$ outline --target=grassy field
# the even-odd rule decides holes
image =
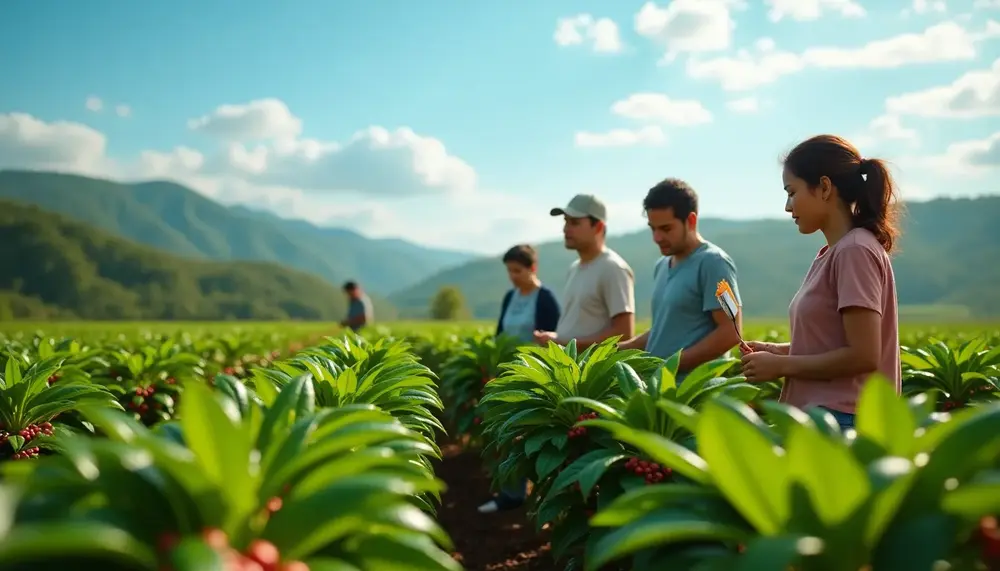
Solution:
[[[318,334],[335,334],[342,329],[337,322],[254,322],[250,321],[194,322],[175,321],[157,322],[68,321],[9,321],[0,323],[0,334],[10,336],[20,333],[29,334],[40,331],[52,336],[87,337],[113,335],[138,336],[148,332],[171,333],[184,332],[193,336],[219,334],[229,332],[277,332],[294,337]],[[977,336],[1000,337],[1000,321],[939,321],[914,319],[901,321],[901,339],[936,336],[952,339]],[[432,337],[449,334],[462,335],[478,330],[489,331],[496,327],[494,321],[402,321],[378,323],[373,327],[398,335],[418,334]],[[776,320],[748,320],[744,326],[745,338],[750,339],[769,337],[787,338],[788,333],[787,322]],[[642,319],[637,325],[637,332],[647,331],[651,322]]]

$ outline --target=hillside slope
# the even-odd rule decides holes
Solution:
[[[894,266],[901,306],[935,304],[965,306],[971,314],[982,316],[1000,316],[1000,265],[996,264],[1000,255],[1000,196],[972,199],[944,199],[908,204],[903,219],[904,233]],[[801,236],[790,220],[739,221],[706,219],[700,222],[701,234],[729,252],[737,264],[741,291],[747,316],[784,318],[791,299],[822,242],[822,235]],[[413,287],[389,297],[404,316],[415,317],[425,314],[432,296],[442,285],[455,285],[462,290],[477,317],[493,319],[497,314],[502,294],[510,285],[498,257],[471,262],[445,271]],[[640,318],[649,315],[653,265],[660,255],[647,230],[609,238],[609,244],[631,264],[636,274],[636,295]],[[560,241],[540,245],[540,278],[560,293],[566,271],[575,254],[566,250]]]
[[[130,241],[32,205],[0,199],[0,318],[76,317],[85,319],[184,320],[224,320],[233,319],[278,320],[290,319],[339,321],[344,316],[346,304],[342,291],[316,276],[264,262],[220,262],[184,259]]]
[[[359,280],[372,293],[386,293],[410,286],[444,269],[474,259],[474,254],[433,249],[397,240],[372,240],[348,230],[318,227],[300,220],[287,220],[270,214],[221,205],[181,185],[165,182],[125,184],[73,175],[44,172],[0,170],[0,197],[35,204],[46,210],[57,212],[136,242],[182,256],[198,256],[213,260],[270,261],[315,274],[338,286],[348,279]]]

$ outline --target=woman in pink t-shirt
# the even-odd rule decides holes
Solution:
[[[803,235],[821,231],[828,242],[819,251],[789,307],[791,342],[786,344],[750,342],[742,358],[742,370],[749,382],[785,378],[780,401],[800,408],[821,407],[829,411],[843,428],[853,427],[857,401],[862,387],[872,374],[881,374],[901,393],[901,379],[896,288],[890,258],[898,233],[895,223],[896,193],[892,176],[881,159],[864,159],[855,147],[840,137],[820,134],[797,145],[784,160],[783,183],[787,195],[786,208]]]

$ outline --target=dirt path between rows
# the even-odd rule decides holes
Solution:
[[[479,514],[476,508],[490,497],[490,481],[484,470],[477,450],[468,451],[455,444],[443,445],[443,461],[435,465],[435,474],[447,483],[448,489],[443,496],[437,519],[450,535],[455,545],[453,556],[468,571],[558,571],[551,558],[545,537],[535,532],[533,524],[527,519],[523,508],[516,510],[491,514]]]

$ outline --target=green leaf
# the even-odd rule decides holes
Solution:
[[[789,469],[784,451],[773,445],[765,435],[735,411],[722,405],[717,401],[710,401],[703,409],[696,436],[699,452],[711,468],[711,477],[737,510],[763,534],[768,535],[776,534],[782,529],[790,514],[790,499],[788,495]]]
[[[149,548],[121,529],[103,523],[91,522],[65,522],[29,524],[18,527],[0,541],[0,568],[17,564],[32,564],[44,568],[44,562],[56,559],[97,560],[105,564],[115,564],[125,567],[153,569],[157,567],[156,555]]]
[[[793,425],[786,446],[790,478],[803,484],[808,493],[817,516],[827,527],[834,527],[864,503],[870,492],[868,477],[863,467],[855,460],[849,448],[841,441],[825,436],[813,427],[804,425]]]
[[[714,521],[692,511],[684,510],[672,510],[653,513],[612,531],[597,541],[587,553],[586,570],[597,571],[607,564],[643,549],[685,542],[706,541],[740,541],[746,538],[749,530]]]
[[[15,358],[9,358],[6,363],[5,368],[4,380],[8,388],[9,388],[21,382],[21,370]]]
[[[692,502],[698,502],[708,498],[721,498],[717,490],[699,485],[677,484],[644,486],[629,491],[619,496],[607,507],[598,511],[596,515],[590,520],[591,525],[597,527],[618,527],[658,509],[679,503]]]
[[[301,559],[342,538],[386,526],[390,526],[440,537],[447,538],[437,524],[423,511],[405,501],[404,496],[411,496],[424,491],[414,483],[384,474],[368,474],[342,480],[314,493],[302,496],[293,496],[285,501],[281,509],[270,517],[262,536],[273,542],[288,559]],[[338,514],[332,519],[329,514]]]
[[[228,529],[253,508],[254,487],[253,482],[257,474],[257,465],[251,462],[251,444],[249,432],[242,429],[234,403],[229,399],[221,400],[203,384],[197,382],[186,384],[182,400],[180,418],[186,445],[197,457],[198,463],[209,479],[218,485],[231,511],[224,527]]]
[[[616,440],[636,447],[658,463],[668,466],[680,474],[694,481],[708,486],[713,480],[707,471],[709,464],[700,456],[678,444],[658,434],[633,428],[614,421],[594,420],[587,420],[578,424],[582,426],[600,428],[608,431]]]
[[[962,484],[956,489],[946,492],[943,501],[943,509],[951,514],[958,515],[968,520],[977,520],[984,516],[1000,513],[1000,470],[993,470],[977,476],[975,480]]]
[[[170,552],[169,559],[171,568],[177,571],[227,571],[226,562],[222,554],[214,549],[199,538],[185,538]]]
[[[601,459],[596,460],[583,468],[580,472],[578,480],[580,484],[583,497],[589,497],[592,489],[600,480],[608,469],[618,461],[629,457],[624,454],[616,454],[612,453],[613,454]]]
[[[755,538],[748,543],[744,552],[739,558],[735,571],[762,571],[769,570],[778,571],[791,568],[802,556],[809,556],[819,554],[823,549],[823,543],[821,539],[814,537],[799,535],[780,535]]]
[[[879,445],[887,456],[909,456],[914,443],[914,432],[917,428],[916,421],[906,400],[897,396],[892,385],[882,375],[872,375],[866,382],[859,399],[855,429],[859,437],[863,437]]]
[[[556,449],[550,445],[546,445],[541,451],[536,459],[535,468],[536,474],[539,479],[543,479],[551,473],[563,463],[567,456],[566,452]]]

